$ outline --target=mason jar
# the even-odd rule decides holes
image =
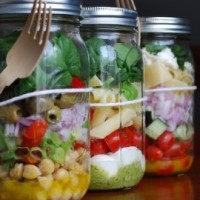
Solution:
[[[88,56],[86,52],[86,48],[79,32],[80,4],[80,0],[59,0],[53,1],[47,0],[47,7],[52,6],[52,19],[50,35],[46,47],[40,60],[32,74],[26,78],[22,79],[18,79],[9,86],[4,89],[0,96],[0,199],[11,200],[9,199],[24,200],[48,200],[52,199],[57,200],[81,199],[88,189],[90,177],[89,174],[89,163],[90,159],[89,146],[89,122],[88,118],[89,110],[89,92],[92,90],[88,87],[89,75]],[[0,2],[0,70],[2,71],[6,66],[6,55],[20,34],[33,4],[33,0],[11,0]],[[16,67],[21,67],[16,63]]]
[[[144,61],[144,76],[145,92],[148,100],[145,102],[146,124],[145,130],[146,142],[146,174],[151,175],[164,176],[183,173],[187,171],[191,167],[194,157],[193,153],[194,147],[194,142],[193,111],[194,107],[193,96],[196,86],[194,86],[194,65],[192,56],[189,45],[190,27],[189,21],[187,19],[168,17],[141,17],[142,35],[141,45]]]
[[[143,95],[143,71],[142,66],[143,64],[141,51],[135,41],[137,22],[137,12],[132,10],[108,7],[85,7],[82,12],[83,18],[81,29],[81,34],[86,44],[90,59],[90,77],[89,84],[93,89],[90,98],[90,139],[91,161],[91,177],[90,190],[106,190],[128,188],[136,185],[142,179],[144,172],[143,137],[143,114],[142,116],[144,96]]]

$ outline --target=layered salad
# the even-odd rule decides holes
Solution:
[[[89,185],[90,178],[89,173],[89,161],[90,157],[89,150],[88,134],[89,130],[88,111],[88,105],[89,93],[86,93],[86,77],[81,74],[81,62],[79,52],[73,38],[67,36],[60,32],[56,32],[52,36],[42,57],[34,72],[28,78],[16,80],[10,87],[5,88],[0,97],[0,195],[0,199],[31,200],[48,200],[52,199],[57,200],[81,199],[87,190]],[[19,32],[15,32],[0,38],[0,67],[2,71],[6,65],[5,61],[7,53],[19,35]]]
[[[91,161],[91,181],[89,189],[92,190],[105,190],[127,188],[134,186],[140,181],[144,173],[143,139],[142,96],[142,86],[143,76],[141,65],[142,67],[142,55],[138,48],[130,43],[116,42],[98,37],[91,37],[85,41],[90,57],[90,86],[94,89],[91,93],[90,100],[91,111],[90,112],[90,139]]]
[[[150,175],[169,175],[181,173],[187,171],[191,166],[193,159],[193,137],[194,133],[193,122],[193,92],[195,88],[193,85],[194,83],[194,68],[192,58],[190,52],[186,46],[179,44],[164,45],[154,42],[144,42],[142,52],[143,52],[144,62],[144,71],[146,94],[148,98],[145,103],[146,115],[146,127],[145,132],[146,138],[146,173]]]

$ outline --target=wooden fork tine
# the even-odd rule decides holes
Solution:
[[[125,2],[125,7],[128,9],[132,9],[132,8],[131,4],[129,0],[124,0]]]
[[[43,12],[41,16],[42,21],[40,27],[39,34],[39,38],[38,36],[39,40],[39,44],[42,43],[43,33],[44,35],[44,30],[46,23],[46,14],[47,16],[46,11],[47,13],[46,8],[46,3],[44,3]]]
[[[37,11],[36,20],[33,26],[34,39],[35,38],[36,38],[37,33],[38,31],[38,27],[40,23],[41,15],[42,4],[42,0],[39,0],[39,5]]]
[[[121,7],[120,2],[120,0],[115,0],[116,5],[117,7]]]
[[[129,4],[130,2],[130,9],[135,9],[136,11],[136,7],[135,4],[133,0],[130,0]]]
[[[47,22],[46,29],[43,35],[44,35],[42,41],[42,45],[45,45],[49,37],[51,25],[51,21],[52,13],[51,7],[49,7],[48,12]]]
[[[125,1],[127,0],[121,0],[121,6],[122,8],[126,8]]]
[[[25,25],[24,28],[25,29],[29,32],[30,32],[30,28],[31,28],[34,21],[36,11],[37,7],[37,1],[39,0],[34,0],[34,3],[30,14],[29,15]]]

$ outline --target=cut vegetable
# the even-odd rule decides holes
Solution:
[[[160,119],[156,119],[146,128],[145,133],[151,138],[152,138],[156,140],[167,128],[168,127],[166,123],[165,123],[161,120]]]
[[[176,138],[182,140],[186,140],[191,139],[194,133],[194,130],[192,126],[191,125],[187,126],[186,124],[182,124],[178,126],[177,127],[174,133]]]

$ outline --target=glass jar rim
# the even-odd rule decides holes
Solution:
[[[81,0],[46,0],[46,3],[52,8],[53,12],[53,14],[71,15],[74,16],[80,16],[81,10]],[[30,13],[33,3],[34,0],[1,0],[0,3],[0,14],[26,14]]]
[[[191,34],[191,31],[190,24],[189,20],[185,18],[169,17],[140,17],[141,27],[141,32],[144,33],[167,33],[186,34]]]
[[[112,7],[83,7],[82,10],[81,14],[83,18],[82,22],[81,22],[83,26],[92,25],[112,25],[110,26],[120,25],[133,27],[137,27],[137,19],[138,15],[136,10],[122,8]]]

